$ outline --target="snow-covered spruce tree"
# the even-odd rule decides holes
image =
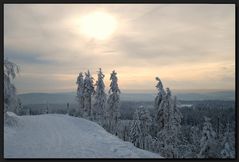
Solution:
[[[163,99],[163,98],[166,94],[165,89],[164,91],[163,85],[161,81],[157,76],[156,79],[158,82],[156,86],[156,87],[158,91],[157,95],[154,102],[154,121],[152,126],[152,130],[151,134],[154,136],[156,136],[156,134],[162,127],[163,129],[164,122],[164,118],[162,117],[164,112],[163,113],[163,109],[161,109],[160,105]]]
[[[174,96],[173,104],[171,112],[173,115],[169,116],[171,117],[170,121],[172,122],[171,125],[173,126],[171,126],[174,131],[178,133],[180,132],[181,126],[181,121],[183,117],[182,114],[177,106],[177,98],[178,97]]]
[[[131,142],[136,146],[143,149],[150,150],[151,150],[152,141],[152,137],[151,137],[150,133],[149,133],[152,122],[152,120],[148,110],[141,106],[135,111],[133,119],[134,118],[133,122],[131,126],[130,132]]]
[[[174,157],[180,158],[189,157],[192,155],[192,150],[190,146],[190,144],[186,138],[181,130],[181,123],[183,116],[178,106],[179,104],[176,96],[174,96],[172,108],[170,112],[170,128],[172,132],[172,137],[174,140],[175,141],[171,142],[173,146],[174,150]]]
[[[187,136],[186,138],[184,134],[182,131],[181,126],[182,128],[181,124],[183,116],[178,106],[180,104],[178,101],[176,96],[174,96],[172,110],[171,110],[172,112],[170,116],[171,125],[171,129],[173,133],[173,137],[175,140],[175,142],[173,144],[175,149],[174,154],[179,158],[184,158],[191,157],[192,153],[192,148],[190,142],[189,143]]]
[[[9,111],[14,111],[14,110],[16,107],[17,102],[16,89],[13,83],[13,81],[15,78],[17,73],[19,73],[19,67],[14,63],[7,60],[9,59],[5,59],[4,62],[4,115],[6,115],[6,112]]]
[[[198,127],[196,126],[192,126],[190,130],[190,139],[189,141],[191,145],[190,148],[192,152],[192,153],[191,157],[196,158],[197,156],[197,154],[200,150],[200,140],[201,136],[200,135],[200,131]]]
[[[109,132],[113,133],[111,134],[116,134],[117,126],[120,115],[119,109],[120,107],[120,90],[118,86],[118,82],[117,73],[113,70],[110,77],[111,83],[110,82],[109,96],[107,102],[106,122],[106,126]]]
[[[167,94],[163,95],[162,100],[159,107],[159,112],[163,112],[162,113],[159,117],[160,124],[160,129],[157,135],[159,140],[160,146],[160,153],[165,157],[175,158],[179,158],[180,156],[179,150],[179,146],[181,142],[179,136],[181,132],[180,130],[181,126],[181,121],[182,115],[180,111],[178,109],[176,102],[176,97],[173,101],[172,97],[171,92],[169,88],[166,89],[166,93]]]
[[[91,98],[94,92],[93,79],[93,78],[90,73],[88,69],[88,71],[89,72],[85,73],[84,84],[84,88],[82,89],[84,89],[83,93],[84,97],[84,110],[83,117],[85,117],[91,119],[91,104],[92,104],[91,102],[92,98]]]
[[[140,139],[140,148],[145,149],[149,149],[150,145],[149,147],[151,141],[148,140],[152,138],[151,137],[149,130],[150,132],[150,126],[151,128],[152,121],[149,111],[142,106],[139,109],[138,113],[139,113],[140,126],[141,130]]]
[[[140,142],[141,131],[140,124],[138,109],[136,109],[136,111],[134,113],[133,120],[130,127],[130,131],[129,136],[130,136],[130,140],[135,146],[139,148],[140,146],[140,144],[141,140]]]
[[[80,72],[78,77],[77,78],[76,84],[78,85],[77,88],[77,95],[76,97],[79,104],[79,108],[77,112],[77,116],[79,116],[83,117],[84,107],[84,80],[82,72]]]
[[[172,107],[173,102],[171,98],[171,93],[172,92],[168,91],[170,93],[166,93],[162,95],[162,98],[159,106],[156,112],[155,120],[155,124],[158,125],[158,132],[165,130],[169,130],[169,125],[170,127],[169,123],[170,117],[169,115],[171,107],[170,109],[171,105]]]
[[[105,115],[104,113],[105,111],[106,100],[105,85],[103,80],[105,76],[102,72],[101,67],[98,72],[98,80],[96,82],[95,87],[96,85],[95,96],[95,102],[92,109],[93,120],[95,120],[99,122],[100,123],[102,123]]]
[[[227,124],[227,130],[224,134],[223,140],[222,143],[222,148],[220,154],[221,154],[221,158],[235,158],[235,151],[232,146],[230,142],[230,135],[229,128],[229,124]]]
[[[198,155],[198,158],[217,158],[218,156],[216,151],[217,149],[216,139],[215,141],[216,134],[212,127],[212,125],[210,121],[210,118],[206,117],[204,117],[205,121],[203,126],[202,135],[200,142],[200,151]]]

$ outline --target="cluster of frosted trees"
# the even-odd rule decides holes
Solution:
[[[202,130],[200,130],[196,127],[193,127],[191,131],[192,143],[186,140],[182,133],[181,128],[181,123],[182,115],[177,105],[177,98],[172,96],[172,94],[169,88],[164,89],[161,81],[157,76],[156,80],[158,81],[156,87],[158,91],[154,104],[154,110],[152,115],[150,115],[149,111],[142,106],[137,109],[134,114],[133,120],[130,127],[129,134],[129,140],[137,147],[147,150],[155,152],[159,152],[163,156],[169,158],[234,158],[234,151],[229,139],[229,128],[224,135],[222,141],[216,140],[216,134],[213,129],[210,120],[210,118],[206,117],[203,126]],[[192,148],[196,146],[196,148]]]
[[[154,115],[150,115],[147,109],[142,107],[138,108],[134,114],[134,119],[131,125],[130,134],[130,138],[132,143],[136,146],[140,148],[156,152],[160,152],[162,156],[166,157],[177,158],[179,157],[179,152],[178,147],[181,143],[180,138],[180,124],[182,116],[177,106],[177,101],[176,97],[172,98],[171,90],[167,87],[165,92],[163,85],[160,79],[156,77],[157,82],[156,88],[158,89],[158,93],[155,99],[154,108]]]
[[[201,138],[199,142],[200,150],[199,154],[198,155],[199,158],[211,158],[216,157],[227,158],[231,158],[235,157],[235,153],[232,144],[231,146],[229,131],[229,124],[227,125],[227,129],[222,136],[222,138],[220,138],[216,136],[216,132],[213,129],[212,125],[210,121],[210,118],[204,117],[205,122],[204,123]]]
[[[77,114],[78,116],[86,118],[97,122],[101,125],[108,131],[114,134],[116,134],[117,123],[118,123],[119,117],[120,95],[119,97],[120,91],[120,90],[118,86],[118,82],[117,73],[114,71],[111,72],[110,79],[111,81],[109,90],[108,95],[106,94],[105,89],[104,78],[105,76],[100,68],[98,72],[98,77],[96,82],[94,85],[94,79],[91,75],[89,71],[85,73],[84,77],[82,72],[80,72],[76,82],[77,86],[77,99],[79,104],[79,108]]]

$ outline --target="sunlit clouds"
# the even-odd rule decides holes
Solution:
[[[235,6],[230,4],[198,4],[192,5],[154,4],[146,5],[121,4],[109,5],[69,4],[17,4],[4,4],[4,55],[21,67],[21,73],[15,82],[19,93],[32,92],[50,92],[75,91],[76,86],[75,82],[79,72],[84,72],[89,69],[95,78],[97,70],[101,67],[105,76],[105,85],[109,87],[109,75],[114,69],[118,74],[120,88],[124,90],[155,90],[155,77],[158,76],[162,79],[164,84],[172,89],[235,89]]]

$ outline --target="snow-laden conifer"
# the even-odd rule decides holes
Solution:
[[[172,123],[173,129],[179,133],[179,132],[181,128],[181,123],[183,116],[177,105],[177,98],[178,97],[174,96],[173,104],[172,109],[173,109],[172,114],[173,112],[172,119]]]
[[[205,121],[203,126],[202,135],[200,142],[200,151],[198,155],[199,158],[207,158],[216,157],[215,153],[216,147],[216,139],[215,141],[216,134],[212,127],[212,125],[210,121],[211,119],[207,117],[204,117]]]
[[[151,137],[150,132],[150,128],[152,123],[152,119],[149,112],[145,107],[141,106],[139,109],[138,113],[139,113],[140,127],[141,131],[140,140],[140,148],[145,149],[150,146],[145,146],[148,145],[149,145],[150,141],[148,141]]]
[[[177,101],[176,96],[173,100],[172,98],[172,94],[170,89],[166,87],[166,94],[163,90],[161,101],[158,110],[156,114],[157,120],[155,120],[159,126],[157,136],[159,141],[160,147],[160,152],[163,156],[173,158],[178,158],[180,155],[179,150],[179,146],[181,142],[181,139],[179,138],[181,133],[180,128],[181,130],[181,121],[182,115],[180,111],[177,106]],[[160,84],[157,85],[163,85],[159,81]],[[162,90],[162,86],[157,86],[161,87]]]
[[[7,59],[5,59],[4,62],[4,114],[8,111],[14,111],[14,110],[16,107],[17,102],[16,89],[13,83],[13,82],[18,72],[19,74],[19,68],[15,63],[11,62]]]
[[[78,113],[77,111],[77,116],[83,116],[84,108],[84,79],[83,74],[84,73],[80,72],[78,77],[77,78],[76,85],[77,83],[77,99],[79,106]]]
[[[90,73],[88,69],[88,71],[89,72],[85,73],[84,84],[84,88],[82,89],[84,89],[83,93],[84,97],[84,112],[83,116],[86,117],[91,118],[91,110],[92,112],[91,108],[92,96],[94,92],[93,79],[93,78]]]
[[[135,146],[136,146],[143,149],[147,149],[149,150],[151,146],[152,138],[150,134],[150,129],[152,122],[151,115],[150,117],[149,111],[142,106],[141,106],[135,111],[134,116],[133,124],[131,125],[130,134],[131,138],[131,142],[135,144]],[[135,131],[137,132],[132,132]]]
[[[109,96],[107,102],[107,113],[106,111],[107,126],[110,132],[114,134],[116,133],[116,130],[118,122],[120,115],[119,109],[120,107],[120,90],[118,84],[118,79],[116,75],[118,74],[113,70],[110,77],[111,83],[110,82]]]
[[[160,104],[164,95],[166,94],[164,89],[163,86],[163,85],[159,77],[156,77],[156,79],[158,82],[156,86],[156,87],[158,91],[157,95],[154,102],[154,107],[156,110],[159,109]]]
[[[157,95],[154,101],[154,115],[153,130],[152,134],[156,135],[157,132],[164,126],[164,122],[163,119],[164,121],[163,114],[164,114],[163,110],[160,106],[162,101],[165,97],[166,93],[163,87],[163,85],[160,79],[161,78],[156,77],[156,79],[158,82],[156,86],[157,90],[158,90]]]
[[[130,131],[129,136],[130,134],[130,140],[136,147],[140,147],[141,140],[140,142],[141,131],[142,131],[140,127],[140,122],[138,114],[138,110],[137,108],[134,114],[133,119],[133,120],[130,127]]]
[[[94,103],[92,111],[93,119],[99,121],[101,123],[104,118],[105,114],[106,97],[105,89],[105,85],[103,80],[105,76],[102,72],[101,67],[98,72],[98,80],[96,82],[95,87],[96,85],[95,96],[95,103]]]

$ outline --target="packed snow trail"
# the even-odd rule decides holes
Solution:
[[[11,118],[15,120],[15,124],[7,125],[4,126],[4,158],[161,158],[159,154],[149,152],[135,147],[130,142],[125,142],[107,132],[99,125],[86,119],[74,117],[66,115],[52,114],[29,116],[17,116],[12,113],[8,113]]]

